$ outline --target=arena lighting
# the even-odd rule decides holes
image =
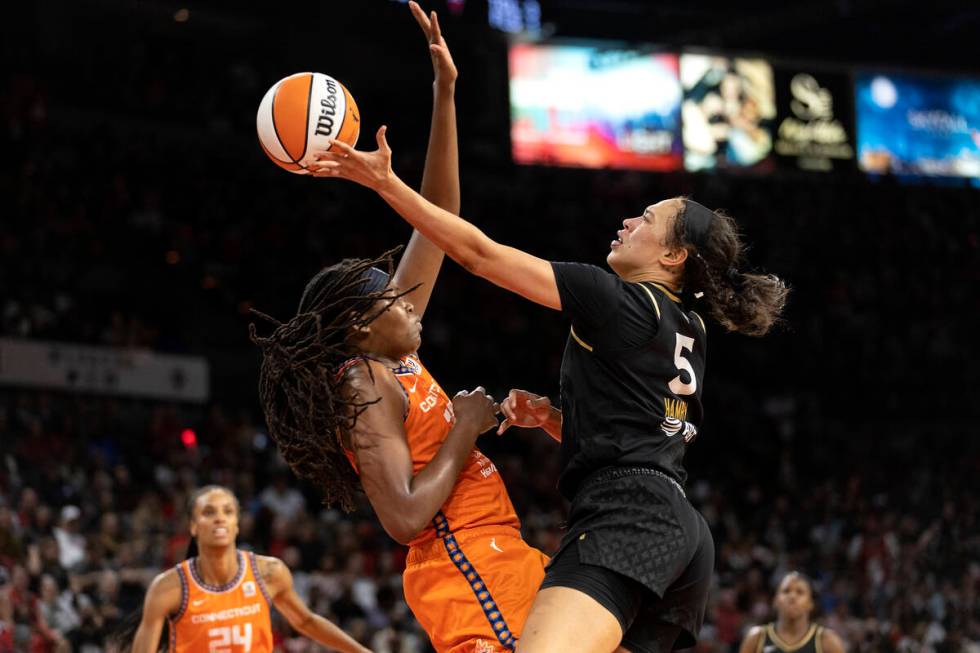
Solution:
[[[196,432],[192,429],[188,428],[181,431],[181,441],[185,448],[196,448],[198,443]]]
[[[185,8],[181,8],[175,12],[174,17],[175,22],[181,23],[188,22],[190,14],[189,9]]]

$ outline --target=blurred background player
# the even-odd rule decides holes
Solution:
[[[274,647],[270,617],[271,606],[275,606],[293,628],[323,645],[344,653],[371,653],[367,649],[326,619],[312,613],[294,590],[291,572],[281,560],[236,549],[240,505],[230,490],[220,486],[205,486],[192,495],[190,506],[190,532],[193,539],[191,555],[175,567],[157,576],[146,593],[141,620],[132,644],[131,653],[152,653],[157,651],[164,623],[168,624],[167,649],[171,653],[213,651],[269,653]]]
[[[376,191],[403,217],[469,271],[543,306],[562,311],[572,322],[561,369],[562,411],[550,414],[549,434],[561,433],[563,464],[558,490],[571,502],[568,530],[535,600],[520,646],[523,652],[584,650],[609,653],[619,648],[636,653],[662,652],[695,644],[705,614],[714,559],[714,544],[706,521],[686,498],[683,456],[701,424],[706,338],[704,321],[688,307],[699,297],[710,315],[729,331],[758,336],[767,333],[782,311],[788,290],[777,276],[739,272],[743,248],[734,220],[685,198],[670,198],[647,207],[640,216],[624,219],[606,259],[614,274],[593,265],[550,262],[495,242],[467,221],[430,203],[398,179],[393,171],[384,126],[377,133],[378,150],[367,154],[337,142],[338,152],[324,152],[317,175],[348,178]]]
[[[811,617],[815,609],[813,587],[811,581],[801,573],[794,571],[784,575],[772,604],[776,614],[776,622],[752,627],[739,648],[739,653],[843,653],[844,649],[841,639],[833,630],[812,622]]]
[[[438,652],[513,650],[543,574],[547,557],[521,540],[519,520],[495,465],[474,446],[477,435],[497,426],[495,404],[481,388],[451,400],[421,363],[416,353],[421,343],[421,324],[444,253],[415,231],[392,278],[389,254],[378,261],[349,259],[320,271],[306,286],[297,315],[267,338],[252,336],[263,352],[260,392],[270,432],[292,471],[316,484],[328,499],[349,507],[358,479],[387,533],[410,548],[404,580],[405,599]],[[435,74],[433,120],[422,183],[422,194],[452,212],[460,209],[454,92],[457,73],[434,12],[428,18],[416,3],[410,9],[429,40]],[[389,274],[372,266],[387,260]]]

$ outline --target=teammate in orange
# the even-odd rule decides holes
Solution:
[[[390,255],[376,261],[346,260],[320,271],[306,286],[295,318],[279,324],[267,339],[251,334],[263,353],[260,394],[271,435],[293,472],[320,487],[327,500],[350,508],[358,484],[363,488],[383,527],[397,541],[410,545],[403,582],[407,602],[438,652],[492,653],[513,649],[544,573],[547,557],[521,540],[519,521],[495,465],[473,446],[477,435],[497,426],[496,405],[481,387],[450,399],[421,363],[416,353],[421,343],[421,322],[443,259],[442,252],[416,231],[392,277]],[[455,212],[460,206],[454,94],[457,73],[434,12],[428,18],[414,2],[409,5],[428,39],[435,72],[433,120],[422,183],[422,194],[438,205]],[[373,266],[380,261],[388,261],[388,274]]]
[[[235,545],[238,529],[239,503],[228,489],[218,486],[206,486],[192,496],[190,508],[190,529],[199,553],[156,577],[146,593],[142,615],[131,649],[132,653],[156,653],[165,620],[169,627],[167,650],[171,653],[188,653],[202,651],[219,651],[227,653],[269,653],[274,649],[269,610],[274,605],[297,631],[322,644],[343,653],[371,653],[367,649],[326,619],[312,613],[295,592],[290,571],[279,559],[238,550]]]
[[[739,648],[739,653],[844,653],[844,646],[838,634],[832,630],[812,622],[811,615],[815,609],[812,585],[809,579],[799,572],[794,571],[785,575],[780,584],[773,602],[773,606],[777,615],[777,620],[772,624],[753,626]]]

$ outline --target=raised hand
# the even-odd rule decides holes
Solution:
[[[414,17],[428,40],[436,84],[452,85],[456,80],[458,73],[447,44],[442,35],[436,12],[433,11],[427,16],[418,3],[413,1],[408,4]]]
[[[518,426],[526,428],[542,427],[547,423],[551,414],[551,403],[549,398],[518,389],[512,389],[505,400],[500,405],[500,411],[504,414],[505,418],[498,427],[497,434],[501,434],[511,426]]]
[[[331,140],[331,149],[318,155],[315,162],[307,167],[315,177],[337,177],[353,181],[376,191],[382,190],[386,184],[395,178],[391,166],[392,152],[385,138],[386,126],[381,126],[376,134],[377,150],[368,152],[357,150],[345,143],[335,140]]]

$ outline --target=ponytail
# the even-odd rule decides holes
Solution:
[[[689,251],[684,270],[684,285],[686,290],[692,292],[707,304],[709,314],[727,330],[751,336],[763,336],[780,321],[780,316],[785,306],[789,290],[785,282],[775,275],[739,271],[738,267],[742,262],[744,248],[734,220],[721,212],[713,211],[709,222],[704,230],[696,234],[697,246],[693,243],[685,215],[695,203],[682,199],[682,206],[675,221],[671,245],[682,245]]]

